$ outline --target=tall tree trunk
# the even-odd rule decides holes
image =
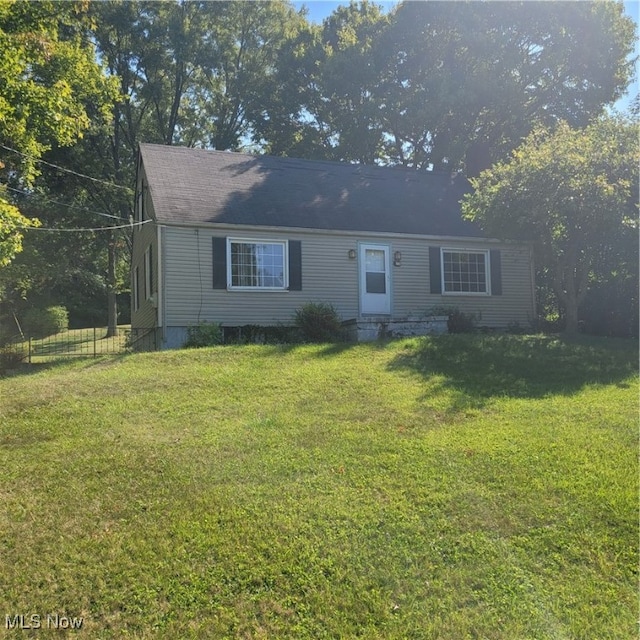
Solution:
[[[565,333],[572,335],[578,333],[579,322],[578,321],[578,303],[576,297],[565,297],[564,303],[565,319]]]
[[[116,292],[117,288],[116,275],[116,245],[113,232],[109,232],[108,253],[107,295],[108,313],[108,322],[107,337],[113,337],[118,336],[117,315],[117,301]]]
[[[579,324],[578,309],[586,294],[588,279],[588,269],[579,259],[580,252],[578,244],[574,242],[567,249],[564,256],[556,263],[554,279],[554,288],[559,301],[565,312],[565,333],[574,334],[578,332]]]

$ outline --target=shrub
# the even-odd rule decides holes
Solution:
[[[302,339],[300,334],[300,330],[296,327],[278,324],[273,326],[251,325],[246,325],[234,327],[225,327],[223,330],[223,342],[226,344],[289,344],[300,343]]]
[[[444,315],[448,316],[447,325],[449,333],[469,333],[475,331],[475,318],[474,314],[462,312],[459,308],[451,306],[443,306],[441,307],[434,307],[430,312],[431,315]]]
[[[295,325],[301,332],[304,339],[311,342],[331,342],[341,340],[343,336],[342,325],[340,318],[336,310],[331,304],[325,303],[315,303],[309,302],[296,311],[294,321]]]
[[[266,341],[264,328],[258,325],[250,324],[235,328],[237,329],[235,340],[229,340],[229,342],[236,342],[239,344],[262,344]],[[225,333],[225,342],[227,342],[227,337]]]
[[[46,337],[67,330],[69,325],[69,317],[67,309],[62,306],[52,306],[44,309],[33,308],[26,311],[23,317],[23,327],[26,334],[37,339]]]
[[[638,337],[639,320],[638,311],[638,277],[612,277],[601,283],[593,283],[580,306],[580,315],[584,332],[589,334],[616,337]]]
[[[303,340],[300,329],[296,326],[280,325],[264,327],[265,344],[297,344],[303,342]]]
[[[223,333],[221,325],[217,323],[204,322],[187,328],[187,339],[183,346],[186,348],[198,348],[218,345],[222,343],[223,339]]]
[[[524,335],[531,332],[525,328],[520,325],[518,321],[510,321],[506,328],[506,333],[514,335]]]

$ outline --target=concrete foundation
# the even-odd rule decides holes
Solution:
[[[447,325],[448,316],[429,316],[420,318],[411,318],[367,317],[348,320],[343,323],[348,339],[354,342],[368,342],[380,339],[444,334],[448,332]]]

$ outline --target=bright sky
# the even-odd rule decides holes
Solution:
[[[292,3],[298,10],[304,5],[308,10],[307,16],[309,21],[319,23],[334,11],[337,6],[349,4],[348,0],[339,1],[329,0],[312,0],[307,2],[295,1]],[[386,0],[379,0],[375,3],[381,5],[387,10],[394,6],[397,2]]]
[[[333,0],[312,0],[304,2],[298,1],[292,3],[298,10],[304,5],[308,11],[307,16],[310,21],[319,23],[334,11],[336,7],[348,4],[348,0],[337,1]],[[640,80],[637,76],[629,88],[628,94],[615,104],[616,109],[623,111],[628,108],[632,99],[640,93]],[[636,35],[638,35],[638,25],[640,22],[640,0],[625,0],[624,5],[626,14],[633,18],[636,24]],[[398,2],[387,0],[377,0],[377,4],[382,5],[385,10],[392,8]],[[636,46],[635,57],[640,56],[640,43],[636,39]],[[640,75],[640,67],[636,62],[636,76]]]

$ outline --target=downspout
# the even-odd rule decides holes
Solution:
[[[163,277],[164,269],[164,248],[163,244],[164,238],[163,227],[158,224],[157,228],[157,312],[156,325],[159,343],[156,347],[160,348],[160,344],[164,343],[164,316],[165,318],[164,299]]]

